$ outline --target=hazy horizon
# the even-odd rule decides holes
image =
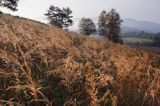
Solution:
[[[18,6],[18,11],[14,12],[11,11],[3,8],[1,8],[2,11],[8,13],[15,15],[21,16],[27,18],[34,19],[32,20],[37,20],[43,22],[47,22],[47,20],[45,16],[44,15],[51,4],[52,5],[53,5],[61,7],[70,7],[73,12],[73,15],[74,19],[85,17],[90,17],[88,18],[94,17],[98,17],[101,11],[104,10],[109,11],[113,8],[115,8],[120,15],[122,19],[127,18],[133,19],[141,21],[148,21],[160,24],[160,13],[159,15],[160,6],[159,8],[160,0],[133,0],[135,1],[127,0],[118,0],[120,1],[112,0],[100,0],[102,1],[94,0],[89,0],[85,1],[79,0],[41,0],[42,1],[36,0],[20,0]]]

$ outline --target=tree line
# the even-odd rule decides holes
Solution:
[[[110,41],[114,42],[115,43],[122,43],[122,42],[119,38],[120,30],[120,26],[122,22],[122,21],[119,14],[115,9],[112,9],[108,12],[103,10],[100,14],[98,24],[98,29],[99,35],[104,37]],[[73,25],[73,20],[72,11],[69,7],[65,8],[60,8],[53,5],[51,5],[47,11],[48,12],[43,15],[47,16],[47,20],[48,19],[50,24],[56,26],[60,28],[65,29],[67,30],[69,26]],[[88,35],[92,34],[92,33],[96,32],[96,26],[93,21],[89,18],[85,18],[85,17],[81,19],[78,26],[81,34]],[[19,1],[20,0],[0,0],[0,5],[1,7],[5,7],[13,11],[17,11],[17,5]]]

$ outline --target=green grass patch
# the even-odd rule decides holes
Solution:
[[[151,39],[146,38],[132,37],[123,37],[120,39],[122,39],[124,44],[140,44],[153,43],[153,40]]]

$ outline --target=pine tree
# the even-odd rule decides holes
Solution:
[[[74,16],[71,16],[72,12],[70,8],[63,8],[63,10],[65,18],[63,18],[63,24],[64,22],[63,27],[65,27],[66,28],[73,24],[72,17]]]
[[[90,35],[90,34],[95,32],[96,30],[96,29],[95,25],[91,19],[87,18],[82,18],[79,23],[79,27],[80,33],[86,35]]]
[[[104,36],[106,39],[107,35],[107,30],[106,26],[107,12],[106,11],[102,11],[99,17],[98,27],[100,28],[98,28],[99,34],[100,36]]]
[[[0,5],[1,7],[5,7],[13,11],[17,11],[17,7],[18,3],[19,0],[0,0]]]
[[[68,29],[66,28],[73,24],[72,17],[74,16],[71,16],[72,12],[70,8],[65,8],[61,9],[58,7],[54,7],[56,6],[51,5],[49,8],[48,12],[45,14],[50,22],[51,25],[54,25],[60,28]]]
[[[106,25],[108,33],[108,39],[113,42],[116,43],[121,42],[119,38],[120,30],[120,26],[122,22],[122,19],[121,21],[119,14],[115,11],[117,10],[113,9],[107,14]]]

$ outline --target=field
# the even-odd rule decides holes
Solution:
[[[153,40],[151,39],[146,38],[134,37],[122,37],[122,39],[125,45],[126,44],[140,44],[153,43]]]
[[[4,15],[0,15],[0,106],[66,106],[160,106],[160,57],[157,55],[123,45],[111,43],[107,41],[73,33],[51,26],[30,20],[18,17],[14,17],[10,15],[2,14]]]

